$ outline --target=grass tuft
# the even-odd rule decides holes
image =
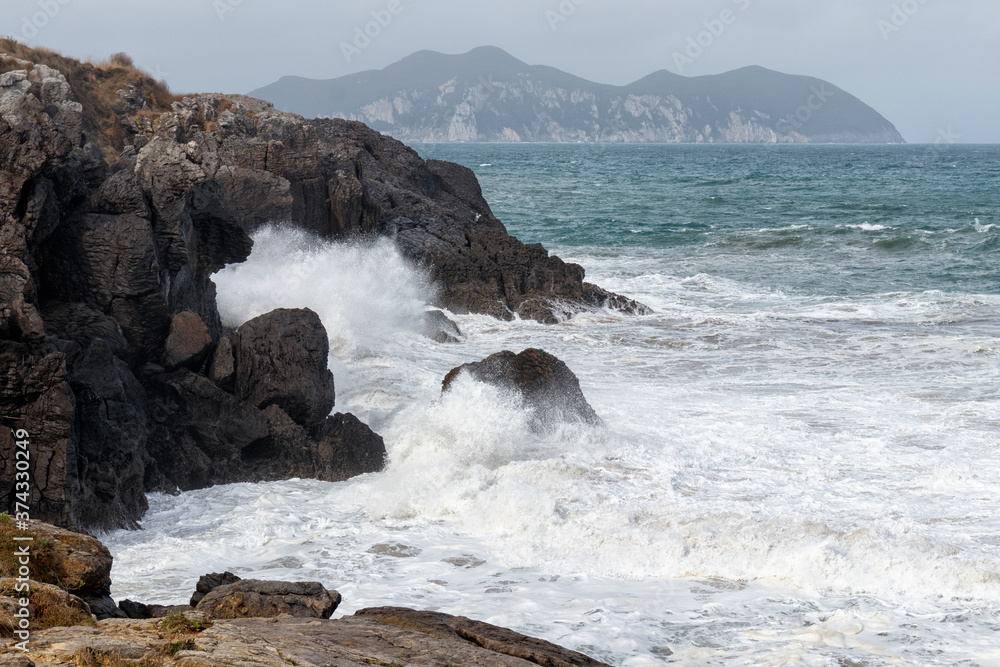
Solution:
[[[78,61],[47,49],[30,47],[10,38],[2,38],[0,42],[0,52],[18,59],[48,66],[63,72],[76,97],[83,107],[83,130],[100,148],[110,164],[115,162],[122,149],[134,139],[122,126],[122,119],[112,108],[121,102],[118,90],[135,89],[139,95],[148,101],[148,108],[141,111],[152,111],[158,114],[170,111],[172,104],[180,99],[161,81],[156,81],[147,73],[135,66],[131,57],[124,53],[116,53],[106,62],[97,64]],[[0,74],[25,67],[10,59],[0,60]]]

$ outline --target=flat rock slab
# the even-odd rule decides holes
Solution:
[[[433,665],[439,667],[466,667],[472,664],[487,667],[608,667],[603,663],[547,642],[483,623],[437,613],[394,608],[376,608],[337,620],[288,618],[223,620],[201,633],[178,635],[164,631],[157,621],[129,621],[114,619],[100,622],[96,628],[60,628],[34,633],[31,657],[37,667],[71,664],[105,664],[99,660],[118,656],[131,660],[146,660],[145,665],[174,665],[186,667],[287,667],[290,663],[303,667],[366,665]],[[186,648],[170,656],[170,646],[184,643]]]

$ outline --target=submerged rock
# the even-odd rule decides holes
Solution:
[[[535,410],[537,418],[544,423],[563,421],[580,421],[598,426],[602,422],[583,394],[577,378],[564,362],[540,349],[529,349],[518,354],[508,351],[497,353],[481,361],[460,366],[449,372],[442,384],[442,391],[448,391],[460,374],[467,373],[477,380],[517,393],[527,406]]]

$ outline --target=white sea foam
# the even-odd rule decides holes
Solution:
[[[860,224],[851,224],[843,225],[843,227],[865,231],[883,231],[893,228],[879,224],[872,224],[866,221]]]
[[[107,537],[116,558],[115,595],[178,603],[200,574],[229,567],[242,576],[322,580],[345,594],[344,614],[369,605],[399,604],[469,615],[578,648],[616,665],[795,664],[985,664],[1000,659],[1000,520],[993,508],[1000,489],[1000,454],[995,445],[1000,412],[1000,357],[978,351],[995,348],[1000,296],[896,292],[858,297],[799,297],[709,274],[683,276],[661,258],[582,253],[565,259],[583,263],[600,285],[641,298],[659,314],[638,319],[591,311],[556,326],[475,316],[458,317],[468,340],[443,346],[417,336],[411,325],[430,289],[390,245],[338,246],[272,230],[259,234],[253,258],[218,280],[226,320],[237,323],[278,304],[310,306],[322,315],[335,341],[331,363],[338,375],[338,410],[354,410],[385,436],[390,458],[386,471],[338,484],[299,481],[227,487],[154,498],[145,531]],[[572,367],[607,428],[575,426],[539,433],[513,398],[464,377],[443,397],[439,381],[450,368],[501,349],[549,349]],[[281,280],[295,265],[308,269],[302,282]],[[384,328],[373,339],[367,322]]]

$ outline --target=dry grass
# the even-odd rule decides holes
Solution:
[[[131,659],[123,657],[120,651],[103,651],[89,647],[77,651],[73,656],[75,667],[160,667],[165,664],[164,657],[149,655],[144,657]]]
[[[33,535],[30,530],[26,533],[18,530],[9,516],[5,514],[0,514],[0,578],[16,578],[20,566],[14,551],[26,543],[14,541],[15,536]],[[31,576],[33,580],[66,588],[58,575],[58,564],[55,559],[54,552],[49,542],[45,540],[36,540],[29,543],[31,552]]]
[[[163,82],[154,80],[149,74],[136,67],[130,57],[123,53],[115,54],[105,62],[98,64],[78,61],[47,49],[30,47],[8,38],[0,39],[0,52],[37,64],[47,65],[62,72],[66,77],[78,101],[83,105],[84,129],[88,136],[96,142],[110,162],[114,162],[126,144],[131,138],[121,125],[118,117],[111,107],[120,100],[117,91],[134,87],[149,101],[151,107],[143,112],[159,114],[170,110],[170,105],[180,99]],[[0,62],[0,73],[23,67],[9,60]]]

